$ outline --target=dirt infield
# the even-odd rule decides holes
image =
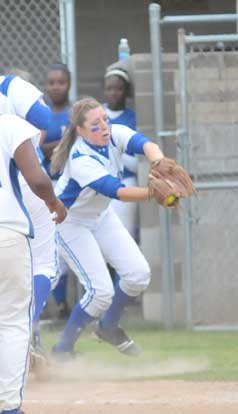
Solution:
[[[238,414],[238,383],[206,382],[194,383],[196,382],[154,380],[136,381],[83,381],[81,378],[78,382],[68,383],[52,381],[48,383],[37,383],[30,380],[26,389],[24,407],[26,414],[232,414]]]

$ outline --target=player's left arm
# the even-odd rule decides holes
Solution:
[[[163,153],[158,145],[152,142],[149,141],[144,143],[143,148],[144,154],[149,161],[151,162],[164,158],[164,154]]]
[[[158,145],[150,141],[150,139],[146,137],[146,136],[139,132],[134,131],[134,133],[133,133],[128,141],[126,149],[126,153],[130,155],[138,154],[139,155],[145,155],[146,158],[151,162],[156,160],[161,159],[165,156],[164,155],[162,151]]]

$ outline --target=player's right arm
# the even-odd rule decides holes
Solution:
[[[73,158],[71,162],[71,168],[70,168],[73,179],[82,187],[86,187],[87,186],[94,190],[94,191],[112,199],[118,199],[122,201],[128,202],[139,201],[145,201],[149,199],[149,192],[147,187],[132,186],[128,187],[125,186],[118,177],[112,176],[108,171],[98,160],[94,159],[89,156],[83,156],[85,157]]]
[[[140,201],[144,201],[149,200],[149,191],[147,187],[131,186],[129,187],[120,187],[117,191],[117,198],[122,201],[127,202]]]
[[[37,89],[34,85],[29,82],[24,80],[18,76],[10,75],[6,78],[9,78],[8,94],[8,98],[10,101],[15,114],[26,120],[40,130],[46,131],[49,125],[51,109],[46,104],[42,97],[43,93]]]
[[[18,146],[15,151],[14,155],[14,159],[19,169],[33,192],[39,197],[44,200],[50,211],[56,213],[56,217],[55,219],[56,223],[61,223],[65,218],[67,214],[67,211],[61,201],[56,197],[49,177],[45,174],[40,165],[34,148],[32,144],[31,139],[27,139]]]

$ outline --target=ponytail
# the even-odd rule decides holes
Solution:
[[[51,174],[54,174],[58,172],[62,173],[64,167],[69,155],[69,153],[76,139],[76,127],[72,125],[70,125],[64,132],[63,136],[60,142],[54,150],[51,159]]]
[[[77,126],[83,126],[87,112],[102,105],[96,99],[87,96],[88,97],[84,97],[75,103],[72,108],[70,124],[66,129],[60,142],[53,152],[51,160],[51,173],[54,174],[58,172],[62,173],[63,170],[71,149],[76,139],[77,135],[76,130]]]

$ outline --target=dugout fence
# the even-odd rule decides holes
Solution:
[[[61,60],[60,27],[60,23],[59,4],[58,0],[40,0],[36,1],[28,0],[10,0],[6,1],[1,1],[0,49],[1,50],[0,73],[7,73],[12,70],[17,69],[27,72],[32,80],[42,89],[46,68],[50,63]]]
[[[161,20],[159,5],[152,3],[149,7],[151,38],[152,68],[154,91],[155,123],[156,134],[162,148],[166,139],[176,139],[177,159],[193,176],[198,194],[190,200],[184,200],[180,216],[181,226],[175,229],[172,223],[172,213],[161,209],[160,216],[162,244],[165,239],[162,264],[163,278],[163,288],[164,326],[170,329],[174,324],[176,307],[175,276],[174,265],[176,258],[176,237],[182,242],[182,262],[183,276],[182,285],[185,308],[185,324],[188,329],[238,329],[238,311],[237,296],[238,292],[237,253],[238,235],[237,231],[238,181],[238,118],[237,113],[238,105],[238,54],[237,50],[238,34],[199,36],[187,34],[182,27],[178,32],[178,69],[176,83],[176,105],[177,129],[172,131],[164,130],[161,25],[177,23],[183,25],[189,22],[197,23],[207,21],[213,23],[221,21],[238,21],[238,14],[185,16],[166,16]]]
[[[72,102],[76,99],[77,93],[76,47],[75,44],[75,7],[74,0],[7,0],[9,1],[0,0],[1,14],[0,37],[0,48],[1,54],[0,69],[0,73],[7,73],[16,71],[24,77],[33,82],[42,90],[47,66],[53,63],[61,61],[67,64],[71,73],[71,88],[70,93]]]

